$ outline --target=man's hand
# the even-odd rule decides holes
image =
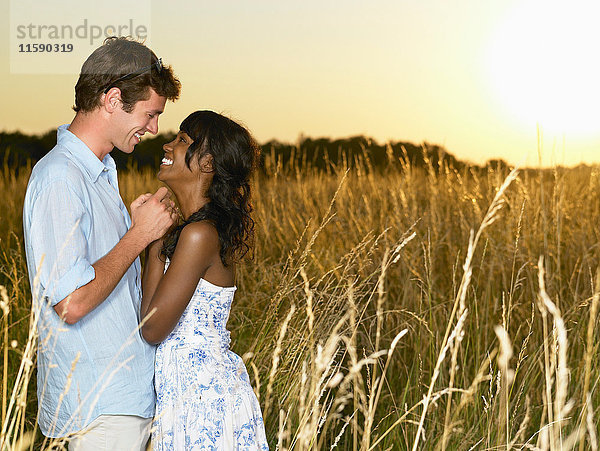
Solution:
[[[170,199],[170,193],[165,187],[161,187],[153,194],[143,194],[133,201],[130,206],[131,210],[132,222],[131,232],[135,232],[144,239],[146,245],[162,237],[172,225],[177,218],[173,202]]]

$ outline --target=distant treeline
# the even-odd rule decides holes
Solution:
[[[371,138],[361,136],[333,140],[328,138],[313,139],[301,137],[295,145],[273,141],[262,144],[262,167],[270,172],[275,171],[279,168],[289,170],[301,170],[309,167],[318,170],[328,170],[337,168],[352,167],[358,164],[377,170],[385,168],[391,161],[408,163],[418,167],[431,164],[437,170],[442,159],[448,167],[461,171],[468,165],[457,159],[440,146],[427,144],[419,145],[408,142],[391,142],[381,145]],[[0,132],[0,156],[5,167],[18,168],[35,163],[56,145],[56,131],[52,130],[42,135],[28,135],[18,132]],[[166,133],[151,137],[145,137],[136,147],[135,151],[130,155],[117,151],[111,153],[119,169],[153,167],[157,169],[163,156],[162,145],[173,139],[173,133]],[[486,166],[508,166],[502,160],[491,160]]]

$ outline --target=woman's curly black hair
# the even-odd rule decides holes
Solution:
[[[225,266],[242,259],[251,248],[253,242],[254,222],[251,216],[252,209],[251,198],[250,177],[257,164],[260,150],[254,139],[246,129],[230,119],[211,111],[196,111],[188,116],[180,125],[180,130],[186,133],[194,141],[187,150],[185,158],[186,165],[190,168],[190,163],[193,158],[199,163],[201,158],[207,154],[211,154],[214,173],[208,192],[209,202],[182,222],[165,236],[161,254],[168,259],[172,257],[181,231],[187,224],[204,220],[208,220],[217,228],[220,244],[220,257]]]

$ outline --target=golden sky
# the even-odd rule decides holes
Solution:
[[[126,24],[147,25],[149,45],[163,61],[173,66],[183,85],[182,98],[167,108],[159,123],[161,131],[176,130],[183,117],[196,109],[212,109],[245,123],[261,143],[272,138],[293,143],[301,136],[337,138],[363,134],[380,141],[397,140],[441,144],[459,158],[479,163],[500,157],[514,164],[534,165],[538,164],[538,125],[541,131],[543,164],[600,163],[600,29],[594,22],[600,12],[598,0],[547,1],[535,0],[411,0],[379,1],[275,0],[199,1],[109,0],[104,2],[0,0],[0,23],[5,31],[0,46],[0,91],[3,101],[0,111],[0,130],[40,133],[72,120],[73,89],[83,60],[102,40],[51,38],[46,29],[44,39],[18,32],[18,26],[80,24],[104,26]],[[77,52],[36,54],[18,53],[17,46],[43,42],[55,44],[73,43]]]

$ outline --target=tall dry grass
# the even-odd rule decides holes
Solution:
[[[240,267],[237,294],[229,323],[233,350],[243,355],[264,413],[267,432],[273,450],[330,449],[597,449],[599,395],[598,390],[597,316],[600,294],[598,235],[600,172],[595,168],[513,171],[468,169],[460,173],[444,166],[413,167],[407,160],[390,160],[385,171],[373,170],[366,155],[348,172],[346,163],[322,173],[294,162],[286,167],[267,154],[265,173],[255,179],[255,214],[257,233],[254,260]],[[0,183],[5,199],[0,211],[1,283],[8,291],[1,297],[3,369],[2,449],[49,447],[35,428],[36,405],[33,372],[35,330],[31,327],[30,298],[21,243],[21,208],[28,172],[17,175],[4,167]],[[150,172],[121,174],[120,189],[126,204],[141,192],[153,190],[159,185]]]

